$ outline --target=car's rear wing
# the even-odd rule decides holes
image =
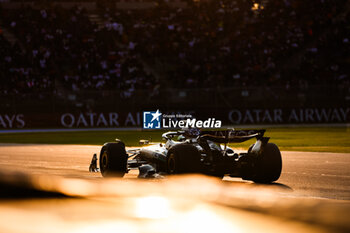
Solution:
[[[228,130],[208,131],[202,131],[200,137],[206,140],[208,140],[219,143],[240,143],[248,140],[253,138],[257,138],[257,140],[262,139],[266,130],[262,129],[264,130]]]

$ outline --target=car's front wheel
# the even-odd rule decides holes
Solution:
[[[122,142],[111,142],[113,143],[108,143],[103,146],[100,153],[100,170],[103,177],[123,177],[127,170],[127,164],[128,156],[125,149],[125,144]]]

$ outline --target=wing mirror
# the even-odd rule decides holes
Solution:
[[[177,140],[181,142],[185,141],[186,139],[186,137],[182,135],[178,136]]]

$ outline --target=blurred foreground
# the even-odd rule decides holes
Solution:
[[[263,186],[247,187],[226,183],[216,179],[202,176],[189,176],[173,177],[157,182],[148,182],[143,180],[103,179],[93,180],[71,179],[47,176],[31,176],[23,173],[2,171],[1,180],[0,221],[0,232],[7,232],[179,232],[271,232],[348,232],[350,228],[348,220],[350,216],[350,203],[346,201],[335,201],[289,197],[283,194],[283,188],[278,187],[271,189]]]
[[[104,179],[97,173],[87,173],[91,152],[99,147],[87,146],[14,145],[10,146],[1,145],[0,153],[0,232],[130,232],[228,232],[350,232],[350,207],[348,185],[348,176],[345,171],[349,161],[340,158],[347,158],[346,154],[307,153],[293,152],[293,156],[283,151],[284,163],[284,172],[278,184],[262,185],[226,177],[223,181],[219,179],[198,175],[167,177],[154,180],[136,179],[137,171],[131,171],[124,179]],[[317,171],[326,173],[313,183],[309,184],[308,176],[317,176]],[[322,189],[329,189],[334,185],[334,191],[322,192]],[[333,200],[321,197],[335,198],[337,194],[342,200]],[[326,160],[313,160],[316,156],[325,157]],[[309,167],[307,159],[315,161]],[[335,164],[339,173],[334,170]],[[332,181],[332,174],[336,177]]]

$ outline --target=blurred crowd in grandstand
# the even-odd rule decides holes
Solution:
[[[73,91],[88,90],[122,90],[122,97],[130,97],[135,90],[148,90],[152,93],[156,93],[160,86],[181,88],[263,86],[275,85],[285,88],[295,87],[307,89],[309,85],[327,85],[349,88],[350,38],[350,10],[346,0],[321,0],[317,1],[291,0],[278,1],[270,0],[261,1],[241,0],[217,0],[205,2],[188,2],[187,8],[171,8],[164,4],[159,4],[156,9],[124,10],[108,7],[99,7],[93,12],[88,12],[79,6],[69,10],[58,7],[23,8],[7,10],[0,9],[0,94],[40,91],[50,91],[61,88]],[[17,38],[11,43],[5,39],[2,28],[7,30]],[[97,15],[97,20],[91,20],[91,14]]]

